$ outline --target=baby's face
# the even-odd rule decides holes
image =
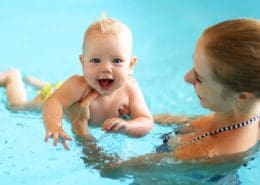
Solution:
[[[132,46],[130,41],[124,33],[115,34],[107,33],[103,33],[95,32],[88,37],[86,41],[86,46],[85,50],[83,54],[83,59],[82,64],[84,75],[89,85],[101,94],[106,95],[112,94],[115,90],[121,88],[126,82],[130,73],[131,73],[134,64],[132,61]]]

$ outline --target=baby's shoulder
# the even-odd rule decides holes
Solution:
[[[77,74],[75,75],[74,75],[67,79],[66,82],[71,84],[80,85],[87,84],[87,83],[84,77]]]
[[[142,91],[139,85],[138,84],[137,80],[132,77],[129,77],[127,82],[125,86],[125,90],[131,98],[132,97],[138,97],[143,96],[142,93]]]
[[[138,83],[136,79],[130,76],[129,75],[127,82],[126,81],[126,86],[129,88],[133,88],[138,87]]]
[[[89,87],[84,77],[79,75],[74,75],[70,77],[64,82],[64,86],[70,89],[75,89],[73,90],[77,89],[79,91],[85,91],[85,89]]]
[[[137,80],[131,76],[128,77],[128,82],[133,83],[137,83]]]
[[[128,77],[128,79],[126,83],[125,88],[128,92],[135,92],[140,90],[137,80],[132,77]]]
[[[67,80],[78,82],[82,82],[80,83],[86,82],[83,76],[82,76],[78,74],[72,76]]]

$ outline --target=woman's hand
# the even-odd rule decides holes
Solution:
[[[92,90],[79,104],[81,108],[82,108],[86,111],[84,111],[85,115],[84,115],[87,120],[89,120],[90,116],[90,111],[89,106],[90,108],[90,103],[99,96],[98,92],[97,92],[94,90]]]

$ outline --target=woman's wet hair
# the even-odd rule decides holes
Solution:
[[[236,92],[250,92],[254,93],[258,97],[260,97],[260,21],[251,19],[236,19],[222,22],[218,24],[212,26],[205,30],[202,36],[205,44],[204,48],[206,54],[209,58],[210,64],[212,68],[214,76],[218,81],[230,89]]]

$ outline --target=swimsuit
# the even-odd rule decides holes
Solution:
[[[163,140],[163,144],[159,145],[155,150],[156,150],[156,153],[171,152],[173,150],[172,147],[170,147],[168,143],[170,138],[175,136],[171,134],[175,134],[175,132],[170,132],[165,134],[164,133],[161,137]]]
[[[260,114],[257,114],[256,116],[244,121],[234,124],[224,127],[208,132],[207,132],[192,139],[189,143],[192,143],[204,138],[210,136],[223,132],[225,132],[240,128],[248,125],[251,124],[260,119]],[[162,136],[163,140],[163,144],[156,148],[156,152],[159,153],[166,152],[170,152],[180,143],[178,139],[178,136],[175,135],[179,133],[175,133],[172,132],[165,134]],[[173,143],[174,145],[171,144],[171,148],[168,143],[171,138],[174,138],[175,141]],[[172,136],[170,135],[175,134]]]
[[[39,95],[45,100],[57,89],[61,86],[63,82],[58,82],[60,83],[48,84],[44,85],[42,89],[41,88],[41,92],[40,90],[38,94]]]

